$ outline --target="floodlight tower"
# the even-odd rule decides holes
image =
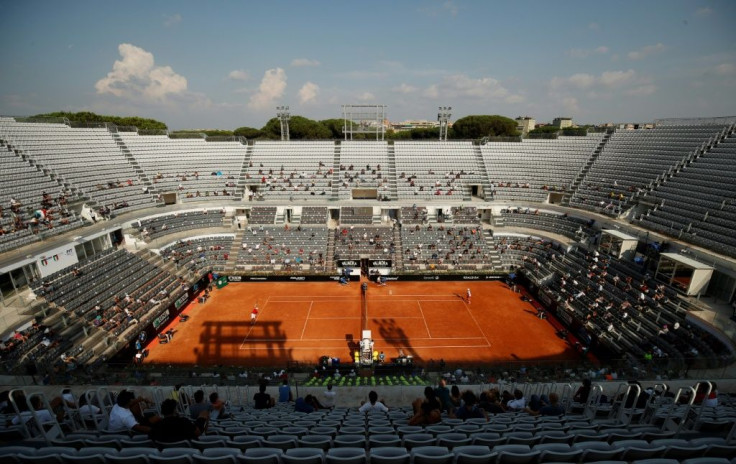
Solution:
[[[290,140],[289,127],[290,114],[289,110],[289,106],[276,106],[277,116],[280,120],[281,134],[281,140],[286,141]]]
[[[439,141],[447,141],[448,133],[448,123],[451,116],[452,107],[447,107],[439,107],[438,116],[438,120],[440,124]]]

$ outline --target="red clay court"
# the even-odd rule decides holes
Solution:
[[[337,357],[344,363],[353,361],[351,347],[357,346],[364,321],[372,332],[376,350],[384,352],[387,360],[397,357],[400,349],[418,362],[443,359],[447,362],[480,363],[521,360],[579,360],[579,355],[565,342],[558,337],[549,321],[537,319],[535,308],[501,282],[461,282],[392,282],[383,287],[369,282],[365,308],[362,302],[360,283],[355,282],[342,286],[334,282],[233,283],[211,293],[211,298],[204,304],[191,303],[183,312],[191,317],[185,323],[174,321],[171,325],[177,333],[169,344],[150,343],[147,363],[215,365],[277,366],[292,360],[315,365],[321,356]],[[250,313],[255,303],[260,307],[256,325],[250,323]],[[467,287],[471,289],[472,299],[470,305],[464,298]]]

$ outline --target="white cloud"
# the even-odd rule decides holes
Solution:
[[[182,18],[180,14],[176,13],[176,14],[169,16],[165,15],[164,26],[169,27],[170,27],[177,24],[181,22]]]
[[[605,54],[609,52],[609,48],[605,46],[600,46],[594,49],[585,49],[575,48],[571,49],[566,52],[567,55],[573,58],[587,58],[587,56]]]
[[[418,89],[415,87],[411,85],[404,83],[403,83],[399,86],[395,87],[391,89],[392,91],[397,93],[408,94],[416,92]]]
[[[312,60],[305,58],[298,58],[292,60],[291,65],[293,67],[315,67],[320,66],[320,62],[316,60]]]
[[[658,43],[654,45],[649,45],[645,46],[638,50],[632,51],[627,54],[628,58],[632,60],[640,60],[650,55],[661,52],[666,48],[662,43]]]
[[[431,85],[425,90],[424,95],[431,98],[436,98],[440,95],[447,98],[466,98],[496,100],[502,100],[508,103],[517,103],[524,100],[522,96],[513,94],[507,89],[496,79],[489,77],[484,77],[475,79],[463,74],[457,74],[445,77],[439,84]]]
[[[319,93],[320,89],[318,85],[311,82],[306,82],[299,91],[298,93],[301,105],[310,102],[314,102],[316,98]]]
[[[659,88],[655,85],[651,84],[644,84],[646,85],[641,85],[630,89],[625,91],[624,94],[630,96],[645,96],[653,94]]]
[[[611,89],[634,83],[637,78],[636,72],[631,69],[624,71],[608,71],[604,72],[599,76],[592,75],[587,73],[577,73],[565,78],[553,77],[550,82],[551,89],[562,89],[585,90],[595,88]]]
[[[375,96],[372,93],[368,92],[364,92],[358,96],[357,99],[360,101],[371,101],[375,100]]]
[[[630,68],[628,71],[607,71],[602,73],[599,79],[600,83],[604,86],[610,88],[619,87],[628,84],[632,83],[632,82],[636,76],[636,72]]]
[[[578,100],[574,97],[565,97],[562,101],[563,106],[568,113],[579,113],[580,109]]]
[[[134,98],[146,97],[158,100],[164,100],[167,96],[186,93],[187,87],[187,79],[175,73],[170,66],[159,67],[155,66],[153,54],[131,44],[119,44],[118,49],[122,59],[115,61],[112,71],[96,83],[95,87],[98,94],[110,94],[123,98]]]
[[[228,79],[233,80],[246,80],[249,78],[249,74],[247,71],[243,70],[232,70],[228,75]]]
[[[716,66],[715,69],[716,74],[721,75],[729,75],[736,74],[736,65],[733,63],[723,63]]]
[[[458,8],[456,4],[454,2],[450,1],[446,1],[443,5],[443,9],[450,13],[452,16],[456,16],[458,12]]]
[[[596,22],[592,22],[588,24],[588,29],[593,30],[600,30],[600,25]]]
[[[704,7],[697,10],[696,11],[696,16],[705,17],[711,15],[713,11],[710,7]]]
[[[248,106],[257,109],[264,109],[270,106],[278,99],[282,97],[287,85],[287,77],[285,71],[281,68],[274,68],[266,71],[262,79],[257,92],[251,96]]]
[[[437,85],[433,84],[426,88],[424,92],[423,93],[424,96],[428,98],[438,98],[439,96],[439,89]]]

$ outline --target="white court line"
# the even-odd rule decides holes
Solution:
[[[485,337],[430,337],[432,338],[424,337],[413,337],[409,338],[395,338],[381,339],[387,341],[405,341],[428,340],[483,340],[487,341]],[[298,341],[312,342],[327,341],[337,341],[335,340],[345,341],[344,337],[340,338],[332,338],[326,339],[322,338],[316,339],[303,339]],[[288,338],[268,339],[259,339],[255,338],[247,341],[250,342],[277,342],[289,340]]]
[[[463,304],[465,307],[468,313],[473,320],[480,331],[483,335],[487,342],[489,347],[492,346],[492,345],[490,341],[487,337],[479,323],[477,321],[465,300],[463,300]]]
[[[419,347],[411,346],[405,346],[400,348],[413,349],[445,349],[474,348],[488,348],[490,345],[434,345],[432,346],[423,346]],[[336,345],[334,346],[306,347],[289,347],[288,349],[293,351],[302,350],[331,349],[345,349],[345,345]],[[264,351],[262,350],[273,351],[274,347],[245,347],[241,350]]]
[[[303,330],[300,337],[300,340],[303,339],[304,334],[309,320],[309,316],[311,312],[312,307],[314,303],[314,301],[311,301],[310,304],[308,311],[308,313],[305,320]]]
[[[422,315],[422,319],[424,323],[426,329],[430,339],[432,338],[431,333],[427,324],[426,319],[424,316],[424,314],[421,306],[421,302],[418,300],[416,300],[417,303],[419,307],[420,311]]]

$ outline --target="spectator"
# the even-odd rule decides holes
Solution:
[[[412,403],[414,415],[409,421],[409,425],[417,425],[434,424],[441,421],[441,410],[442,406],[436,397],[433,387],[427,386],[424,391],[424,398],[418,398]]]
[[[136,398],[132,391],[123,390],[117,395],[116,403],[111,410],[108,423],[108,431],[113,432],[127,432],[132,431],[146,434],[150,432],[150,427],[145,425],[141,425],[130,408],[139,406],[146,401],[141,398]]]
[[[323,403],[326,408],[330,409],[334,408],[335,404],[336,397],[336,393],[333,389],[333,386],[330,382],[327,386],[327,390],[323,394]]]
[[[295,411],[298,412],[310,413],[322,408],[324,408],[313,395],[308,395],[304,398],[300,397],[295,400]]]
[[[202,411],[194,423],[188,418],[179,416],[177,412],[178,402],[173,399],[165,399],[161,405],[161,413],[164,418],[152,425],[149,435],[152,440],[165,443],[197,439],[205,429],[207,424],[207,411]]]
[[[544,395],[540,397],[533,395],[528,407],[525,408],[525,411],[532,415],[553,416],[561,416],[565,414],[565,409],[559,405],[559,398],[557,393],[551,392],[548,398]]]
[[[220,400],[217,392],[212,392],[209,397],[210,403],[209,412],[210,410],[210,419],[214,420],[219,419],[225,419],[229,417],[226,411],[226,405],[224,401]]]
[[[266,391],[266,386],[267,386],[265,381],[261,381],[259,384],[259,392],[254,395],[254,409],[265,409],[273,407],[275,405],[275,401]]]
[[[451,387],[450,396],[451,405],[454,409],[455,408],[459,407],[461,404],[461,396],[459,388],[456,384]]]
[[[450,396],[450,390],[446,386],[447,382],[444,378],[440,378],[438,386],[435,390],[435,394],[439,401],[441,402],[443,411],[450,411],[453,407],[453,403]]]
[[[592,386],[590,378],[584,378],[581,387],[579,387],[572,400],[579,403],[586,403],[590,394]]]
[[[189,409],[190,411],[190,419],[194,420],[201,416],[200,415],[202,411],[209,411],[209,405],[205,401],[204,391],[200,389],[194,393],[194,403],[190,405]]]
[[[288,382],[288,378],[285,378],[282,380],[282,384],[279,388],[279,397],[278,402],[281,403],[289,402],[293,401],[292,393]]]
[[[382,402],[378,401],[378,397],[376,391],[369,391],[369,401],[362,404],[358,411],[361,413],[367,413],[373,411],[388,412],[388,409]]]
[[[522,391],[518,389],[515,389],[513,394],[513,398],[507,402],[507,410],[513,410],[518,411],[523,410],[526,406],[526,400]]]
[[[459,419],[465,420],[473,418],[483,418],[487,421],[489,421],[489,417],[486,411],[482,408],[478,406],[476,396],[472,391],[468,390],[462,394],[462,406],[450,411],[450,417],[455,417]]]

